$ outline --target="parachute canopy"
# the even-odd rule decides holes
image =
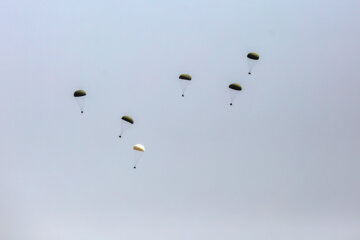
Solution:
[[[185,91],[188,86],[190,83],[192,79],[192,77],[188,74],[181,74],[179,77],[179,81],[182,91],[182,97],[184,97]]]
[[[134,124],[134,120],[129,116],[123,116],[122,119],[123,120],[131,124]]]
[[[86,94],[85,90],[78,90],[74,92],[74,97],[81,97],[86,96]]]
[[[242,89],[241,85],[237,83],[233,83],[229,85],[229,89],[230,99],[231,100],[230,103],[231,107],[233,104],[233,102],[239,93]]]
[[[129,129],[134,123],[134,121],[132,117],[128,116],[127,117],[126,115],[121,118],[122,122],[121,120],[121,131],[119,137],[120,138],[122,137],[123,133]]]
[[[248,53],[247,58],[254,60],[259,60],[260,56],[259,58],[259,54],[252,52],[250,53]]]
[[[242,89],[241,85],[236,83],[233,83],[229,85],[229,88],[237,91],[241,91]]]
[[[145,147],[144,146],[140,144],[136,144],[135,146],[134,144],[133,150],[143,152],[145,152]]]
[[[133,148],[134,150],[134,167],[132,168],[136,169],[136,167],[141,158],[145,151],[145,147],[144,146],[140,144],[136,144],[136,146],[135,144]]]
[[[249,69],[248,74],[250,75],[252,72],[252,70],[258,61],[260,57],[259,58],[259,54],[253,52],[249,52],[247,56]]]
[[[80,90],[82,89],[75,91],[74,94],[75,99],[79,106],[81,113],[85,112],[84,111],[84,107],[85,103],[86,94],[85,90]]]
[[[185,80],[189,80],[190,81],[192,79],[190,75],[188,74],[181,74],[179,77],[179,79]]]

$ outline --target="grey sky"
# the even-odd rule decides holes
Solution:
[[[0,125],[0,240],[27,240],[164,239],[275,239],[280,240],[317,239],[360,239],[360,162],[360,109],[360,86],[358,73],[360,58],[359,1],[188,1],[19,1],[1,0],[0,5]],[[79,87],[88,91],[84,115],[80,114],[71,93]],[[135,172],[132,168],[132,145],[142,143],[148,149]],[[133,116],[136,124],[119,141],[120,119],[125,113]],[[236,100],[233,107],[229,106],[227,87],[232,81],[242,84],[243,90]],[[247,75],[246,54],[254,50],[262,56],[251,77]],[[181,72],[193,75],[193,81],[182,99],[177,77]]]

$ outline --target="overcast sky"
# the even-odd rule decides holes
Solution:
[[[297,240],[309,239],[324,240],[360,239],[360,107],[359,65],[360,61],[360,2],[356,0],[331,1],[327,0],[278,1],[258,0],[211,1],[207,0],[155,1],[77,0],[52,1],[0,0],[0,9],[0,240],[138,240],[143,239],[166,240],[202,239]],[[136,170],[132,169],[133,154],[132,145],[142,143],[147,149]],[[85,89],[87,94],[85,113],[81,114],[72,94],[76,89]],[[243,90],[230,108],[227,86],[233,82],[241,83]],[[180,73],[189,73],[194,77],[183,99],[177,78]],[[250,77],[248,73],[246,54],[251,51],[259,53],[261,58]],[[119,139],[121,115],[134,117],[135,125]]]

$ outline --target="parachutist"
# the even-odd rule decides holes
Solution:
[[[181,74],[179,77],[180,83],[181,85],[182,97],[184,97],[185,90],[186,88],[190,83],[192,79],[190,75],[188,74]]]
[[[249,75],[251,75],[251,72],[248,72]]]
[[[233,100],[234,102],[235,98],[239,91],[243,90],[242,89],[241,85],[237,83],[233,83],[229,85],[230,93],[229,91],[230,95],[230,106],[234,105],[233,104]]]
[[[87,93],[83,90],[79,90],[75,91],[73,96],[74,96],[77,101],[79,106],[79,111],[80,109],[81,113],[83,113],[84,105],[84,101],[86,94]]]
[[[144,146],[140,144],[137,144],[133,146],[133,150],[135,151],[134,160],[134,167],[132,168],[136,169],[136,165],[140,159],[142,155],[145,151],[145,147]]]
[[[119,135],[119,139],[120,138],[123,136]]]

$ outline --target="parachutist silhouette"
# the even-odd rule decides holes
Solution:
[[[232,103],[230,103],[230,106],[232,106]]]
[[[135,169],[136,169],[136,166],[132,167]]]
[[[251,75],[251,72],[248,72],[249,75]]]
[[[120,138],[123,136],[119,135],[119,139]]]
[[[80,112],[83,113],[83,111]]]
[[[182,94],[182,97],[184,97],[184,94]]]

